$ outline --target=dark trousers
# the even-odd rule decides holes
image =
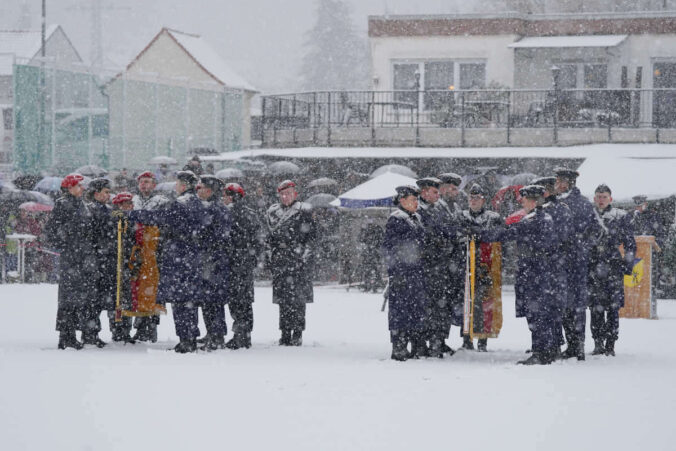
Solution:
[[[130,335],[131,330],[132,326],[132,319],[129,317],[122,316],[120,321],[118,322],[115,321],[115,310],[108,310],[107,314],[109,321],[109,325],[113,338],[118,337],[126,336]]]
[[[82,309],[80,306],[70,305],[59,305],[57,309],[56,330],[65,333],[75,333],[75,331],[81,329]]]
[[[292,330],[301,331],[305,330],[306,303],[288,302],[279,303],[279,326],[280,330]]]
[[[548,311],[543,311],[536,314],[528,314],[526,318],[531,332],[532,342],[532,348],[533,352],[546,352],[552,349],[556,346],[557,340],[555,336],[555,325],[552,313]]]
[[[81,328],[82,332],[86,334],[97,334],[102,330],[101,324],[100,317],[102,310],[98,305],[90,304],[82,307]]]
[[[175,324],[176,334],[181,339],[194,339],[199,336],[198,319],[198,311],[196,306],[192,303],[172,303],[172,310]]]
[[[207,334],[214,336],[225,336],[227,332],[227,327],[225,319],[225,306],[218,302],[209,302],[202,304],[202,312],[207,331]]]
[[[585,340],[586,316],[586,308],[568,308],[563,311],[562,323],[566,340],[569,344],[573,344],[577,343],[583,347]]]
[[[233,332],[238,333],[251,333],[253,328],[253,312],[252,303],[248,302],[236,302],[230,301],[228,305],[230,314],[233,319]]]
[[[552,321],[553,323],[553,331],[554,345],[559,347],[565,344],[565,341],[563,333],[563,310],[559,308],[556,308],[553,313]]]
[[[160,315],[153,315],[155,316],[136,317],[134,321],[134,328],[138,330],[146,330],[150,329],[155,328],[160,324]]]
[[[595,306],[590,307],[591,315],[590,325],[592,336],[594,340],[604,340],[617,341],[619,334],[619,309],[612,307]]]

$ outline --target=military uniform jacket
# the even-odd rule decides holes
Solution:
[[[96,258],[92,244],[91,231],[92,216],[90,210],[81,199],[67,193],[55,201],[55,206],[45,227],[45,235],[50,246],[57,250],[60,254],[59,261],[59,280],[58,301],[60,305],[69,305],[80,306],[90,304],[92,300],[92,293],[95,288],[94,279],[96,272]]]
[[[312,208],[310,204],[297,201],[287,207],[279,203],[273,205],[268,209],[266,216],[268,231],[266,242],[267,247],[270,252],[270,262],[273,279],[273,303],[313,303],[312,273],[313,249],[317,227],[312,214]]]
[[[385,235],[382,248],[389,275],[388,299],[389,305],[389,329],[395,331],[404,331],[419,330],[423,328],[425,311],[427,300],[424,277],[423,255],[424,249],[425,231],[419,213],[410,213],[399,208],[390,215],[386,224]]]
[[[552,294],[552,284],[550,270],[550,257],[552,249],[556,244],[556,239],[553,221],[550,215],[546,213],[542,207],[538,207],[519,221],[508,226],[485,230],[481,235],[481,240],[490,242],[495,241],[515,241],[517,245],[517,270],[515,283],[516,305],[516,316],[521,317],[536,313],[540,309],[554,306],[557,300]]]
[[[115,308],[115,293],[117,281],[117,221],[112,215],[112,209],[109,205],[96,201],[87,205],[92,214],[92,227],[91,231],[92,243],[97,263],[96,284],[96,294],[101,308],[111,310]]]
[[[192,302],[200,300],[200,286],[202,282],[201,251],[202,253],[201,241],[205,209],[193,190],[189,190],[167,205],[164,209],[155,211],[145,210],[134,210],[129,213],[130,221],[159,226],[162,239],[162,252],[159,265],[160,269],[160,276],[157,297],[157,303],[176,302]]]
[[[606,230],[596,246],[591,249],[590,256],[590,305],[606,305],[613,304],[618,308],[624,306],[624,274],[630,272],[633,266],[636,247],[630,215],[625,211],[614,207],[610,205],[599,214]],[[625,254],[623,258],[619,248],[623,244]]]

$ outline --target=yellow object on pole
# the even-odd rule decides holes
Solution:
[[[475,276],[476,260],[476,244],[474,240],[468,242],[466,249],[466,261],[465,284],[464,309],[463,322],[463,334],[473,337],[473,317],[475,294],[475,286],[476,280]]]
[[[122,220],[120,217],[117,224],[117,280],[116,295],[115,318],[115,322],[120,322],[122,319],[121,303],[120,301],[122,281]]]
[[[620,317],[627,318],[637,318],[656,319],[657,317],[655,294],[653,290],[652,269],[654,263],[653,258],[653,251],[661,251],[653,236],[636,236],[635,239],[637,247],[632,275],[625,275],[624,282],[625,302],[625,306],[619,310]],[[621,247],[621,251],[624,256],[624,251]]]

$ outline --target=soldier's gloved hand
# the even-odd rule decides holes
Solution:
[[[302,260],[304,264],[307,264],[310,260],[312,257],[312,251],[308,248],[306,248],[302,255]]]
[[[625,269],[624,274],[627,275],[632,275],[634,266],[634,254],[629,252],[625,254]]]
[[[126,215],[126,213],[124,211],[120,210],[113,210],[111,213],[112,216],[117,219],[121,219],[125,217]]]
[[[467,227],[466,232],[467,236],[479,237],[482,231],[481,227],[477,225],[471,225]]]

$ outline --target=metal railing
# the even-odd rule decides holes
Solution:
[[[421,128],[451,128],[460,130],[490,128],[505,129],[509,143],[511,129],[530,128],[552,128],[554,143],[558,141],[558,130],[574,128],[607,129],[609,141],[614,128],[652,128],[657,130],[657,142],[660,128],[676,128],[676,89],[559,89],[537,90],[504,89],[496,90],[474,90],[378,91],[330,91],[264,96],[262,100],[261,137],[262,144],[269,144],[271,133],[273,142],[279,130],[312,130],[314,143],[318,141],[318,134],[322,130],[326,142],[331,145],[331,131],[347,128],[371,128],[373,137],[378,128],[415,128],[416,144]]]

